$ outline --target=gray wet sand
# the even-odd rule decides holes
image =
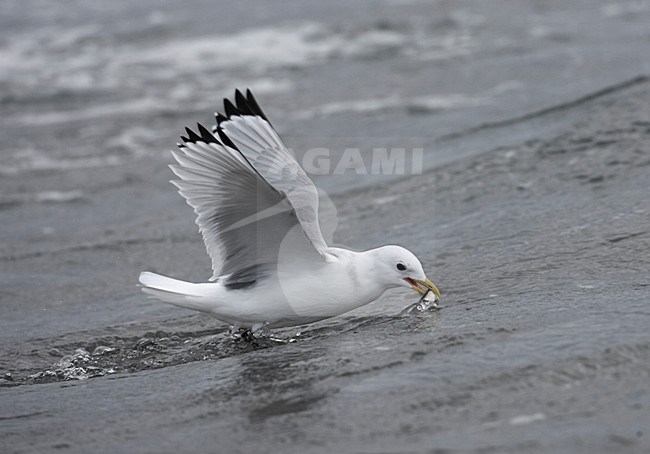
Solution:
[[[230,7],[227,19],[200,2],[180,12],[169,4],[140,26],[140,7],[113,11],[84,7],[67,14],[43,6],[25,14],[21,7],[5,7],[3,59],[22,54],[23,61],[1,77],[4,142],[0,200],[2,247],[0,255],[0,443],[4,452],[514,452],[646,452],[650,446],[650,334],[650,205],[650,83],[647,78],[645,3],[546,2],[516,7],[512,1],[499,4],[522,17],[520,23],[479,2],[457,7],[438,1],[430,20],[428,3],[399,1],[372,8],[306,3],[299,8],[268,8],[255,17],[247,5]],[[306,40],[319,46],[296,49],[309,64],[288,60],[286,66],[262,66],[276,84],[258,97],[291,146],[355,146],[424,146],[426,173],[381,181],[350,173],[316,178],[319,185],[330,191],[337,213],[336,243],[362,250],[391,241],[415,250],[444,295],[443,310],[400,319],[397,314],[417,297],[394,290],[378,301],[347,316],[276,334],[292,344],[263,339],[256,346],[234,341],[209,318],[145,299],[134,286],[138,271],[147,269],[199,282],[209,275],[209,262],[187,206],[168,183],[168,149],[183,125],[210,112],[212,100],[242,78],[264,87],[256,68],[212,68],[193,61],[190,72],[148,60],[160,72],[155,78],[124,56],[149,57],[148,48],[157,41],[192,44],[216,22],[224,33],[235,33],[235,22],[248,29],[284,21],[291,10],[291,20],[319,19],[326,25]],[[75,32],[52,40],[13,41],[5,35],[53,23],[52,16]],[[340,55],[327,47],[342,37],[356,44],[356,54]],[[74,74],[52,64],[59,52],[76,64]],[[123,21],[108,34],[98,19],[118,17]],[[346,104],[344,93],[381,102]],[[414,59],[407,49],[416,43],[430,59]],[[133,104],[142,93],[167,105]],[[421,37],[440,39],[432,48]],[[402,109],[385,93],[396,93]],[[436,94],[420,103],[422,92]]]

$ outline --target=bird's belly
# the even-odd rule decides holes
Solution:
[[[261,285],[245,289],[227,291],[230,304],[216,304],[212,314],[220,320],[246,327],[266,322],[271,327],[279,327],[292,326],[310,323],[342,314],[369,302],[373,299],[361,298],[350,289],[346,289],[339,286],[324,286],[321,279],[293,279],[278,280]]]

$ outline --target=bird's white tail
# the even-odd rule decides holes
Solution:
[[[214,302],[212,298],[209,298],[210,294],[215,292],[209,287],[215,287],[219,284],[198,284],[186,282],[145,271],[140,274],[139,281],[142,285],[142,291],[147,294],[167,303],[186,308],[204,312],[211,312],[213,307]]]

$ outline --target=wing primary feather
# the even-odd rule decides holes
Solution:
[[[250,169],[256,174],[258,175],[262,182],[263,182],[273,191],[280,194],[285,194],[281,191],[280,191],[267,181],[267,179],[252,165],[250,161],[239,149],[227,135],[222,128],[218,128],[217,132],[221,141],[223,145],[230,148],[237,155],[237,159],[240,159]]]
[[[187,166],[181,161],[179,161],[179,165],[170,164],[169,166],[174,173],[179,177],[185,181],[192,182],[202,182],[212,186],[214,179],[214,174],[208,171],[204,170],[199,167],[191,166],[193,167]]]
[[[234,132],[228,132],[228,134],[238,133],[246,137],[255,144],[251,148],[255,150],[273,148],[275,144],[269,143],[269,141],[258,128],[257,121],[246,121],[246,119],[251,117],[240,117],[232,122]]]
[[[227,146],[235,150],[240,151],[237,147],[221,128],[217,128],[217,132],[222,143]]]
[[[191,142],[198,142],[202,141],[202,138],[197,134],[193,131],[187,127],[185,129],[188,135],[190,143]]]
[[[235,116],[240,115],[240,113],[236,107],[235,107],[229,99],[225,98],[224,99],[224,107],[225,113],[228,118]]]
[[[298,219],[311,243],[321,255],[325,256],[324,250],[328,248],[318,224],[318,195],[316,187],[283,143],[261,109],[251,91],[246,90],[246,104],[255,115],[241,115],[230,117],[218,127],[219,138],[227,137],[229,142],[233,142],[239,152],[259,175],[265,181],[277,191],[286,195],[296,211]],[[235,93],[235,99],[241,103],[241,97]]]
[[[279,138],[250,90],[236,90],[233,98],[224,100],[225,113],[215,113],[217,124],[211,131],[200,123],[194,131],[187,127],[178,151],[172,152],[175,162],[169,166],[178,179],[171,181],[197,215],[196,220],[212,262],[213,280],[222,276],[233,289],[253,285],[267,270],[273,270],[278,257],[279,245],[290,240],[291,250],[297,257],[321,260],[325,255],[321,249],[326,246],[317,225],[317,214],[312,212],[317,206],[317,199],[313,200],[315,188],[304,172],[292,176],[284,173],[276,175],[278,169],[299,167]],[[263,231],[265,241],[252,241]]]
[[[220,113],[215,113],[215,118],[217,122],[217,125],[219,125],[223,122],[228,120],[228,118],[222,114]]]
[[[197,123],[198,130],[200,134],[202,139],[207,143],[219,143],[212,133],[206,129],[202,124]]]
[[[252,110],[248,104],[246,99],[241,92],[237,89],[235,93],[236,108],[244,115],[256,115]]]
[[[206,169],[215,172],[219,171],[219,167],[214,162],[210,162],[199,155],[188,153],[181,153],[172,151],[172,154],[175,160],[184,167],[198,169]]]
[[[246,98],[247,98],[247,102],[254,114],[260,116],[270,124],[271,124],[267,117],[259,105],[257,101],[253,95],[250,89],[247,89],[247,93]]]

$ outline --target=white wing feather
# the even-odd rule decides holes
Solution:
[[[241,155],[238,151],[220,143],[188,142],[177,152],[172,152],[178,164],[169,166],[180,179],[172,181],[197,215],[196,222],[203,237],[207,251],[212,261],[213,279],[224,277],[227,282],[234,285],[257,279],[260,275],[272,272],[276,267],[281,247],[300,259],[323,260],[301,228],[293,207],[287,196],[269,184]]]
[[[290,201],[302,226],[315,248],[327,258],[327,245],[323,237],[318,219],[319,196],[317,189],[312,181],[300,166],[293,155],[286,147],[257,104],[249,90],[246,98],[237,90],[236,95],[237,108],[225,100],[228,117],[221,117],[217,129],[221,129],[265,180],[274,187],[284,193]]]

